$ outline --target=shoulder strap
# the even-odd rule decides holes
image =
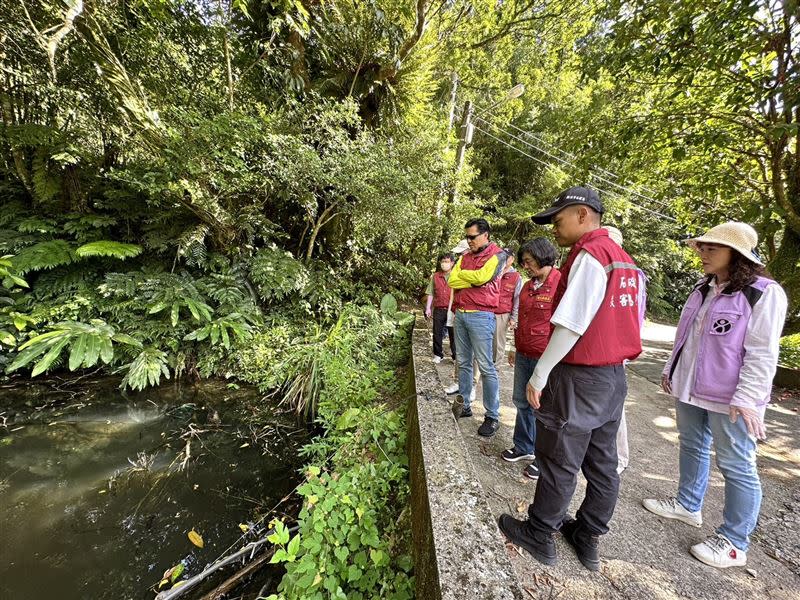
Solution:
[[[743,294],[747,300],[749,305],[752,311],[754,306],[763,295],[763,290],[758,289],[751,285],[749,285],[741,290]]]

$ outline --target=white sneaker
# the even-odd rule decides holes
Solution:
[[[694,545],[690,549],[690,553],[700,561],[710,566],[718,568],[726,568],[746,565],[747,560],[746,553],[736,548],[727,537],[720,534],[716,534],[707,538],[704,542]]]
[[[436,356],[433,359],[433,363],[435,364],[439,364],[443,361],[442,357]]]
[[[641,504],[649,511],[660,516],[671,519],[675,519],[696,527],[701,527],[702,523],[702,518],[701,511],[691,512],[687,510],[677,502],[676,498],[672,497],[665,500],[653,499],[644,499]]]
[[[454,383],[445,389],[446,394],[449,395],[457,394],[459,390],[459,388],[458,383]]]

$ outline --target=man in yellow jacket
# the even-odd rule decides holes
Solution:
[[[472,219],[465,225],[465,236],[469,245],[469,252],[459,259],[451,273],[448,284],[454,291],[453,308],[455,315],[455,325],[458,367],[459,393],[454,403],[453,410],[457,418],[472,416],[470,403],[473,381],[473,357],[477,362],[482,378],[483,403],[485,410],[484,423],[478,428],[478,434],[485,437],[493,437],[499,426],[499,379],[494,363],[492,347],[496,323],[494,310],[498,307],[500,292],[500,278],[505,262],[505,256],[502,250],[490,240],[490,227],[486,219]]]

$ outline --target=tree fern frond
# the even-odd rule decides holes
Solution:
[[[13,265],[18,272],[23,274],[32,271],[45,270],[75,262],[76,258],[75,252],[70,243],[64,240],[51,240],[38,243],[23,249],[12,259]]]
[[[37,217],[29,217],[20,221],[17,225],[17,231],[24,233],[54,233],[57,229],[55,220],[51,219],[45,219]]]
[[[75,254],[79,257],[83,258],[97,256],[102,256],[116,258],[122,260],[128,258],[137,256],[142,252],[142,248],[138,245],[106,240],[87,243],[75,249]]]

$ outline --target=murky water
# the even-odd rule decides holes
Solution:
[[[70,394],[13,389],[0,389],[0,436],[0,596],[3,600],[152,599],[152,588],[165,570],[183,560],[188,575],[198,572],[243,535],[238,524],[252,523],[256,513],[273,507],[297,484],[298,450],[305,438],[293,420],[273,414],[254,426],[250,417],[263,402],[251,389],[230,390],[221,384],[204,384],[196,388],[167,386],[139,394],[121,395],[113,382],[98,382]],[[193,547],[186,534],[193,528],[203,536],[204,548]]]

